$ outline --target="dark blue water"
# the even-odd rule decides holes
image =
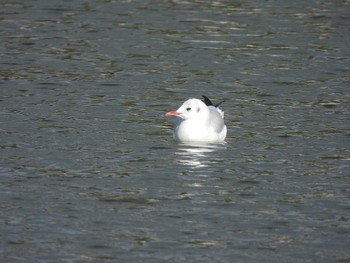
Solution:
[[[0,48],[0,158],[0,255],[3,262],[350,262],[350,215],[349,204],[350,138],[349,47],[350,34],[349,1],[165,1],[34,1],[16,2],[4,0],[0,4],[1,41]],[[177,108],[188,98],[206,95],[215,101],[227,100],[222,106],[228,131],[225,145],[194,146],[180,144],[172,140],[172,121],[164,116],[166,112]]]

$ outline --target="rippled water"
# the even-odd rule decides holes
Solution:
[[[350,136],[349,50],[350,32],[349,1],[107,1],[5,1],[0,2],[1,43],[0,48],[1,127],[0,208],[1,257],[4,262],[293,262],[350,262],[350,212],[349,208]],[[164,113],[177,108],[186,98],[207,95],[215,101],[226,100],[222,105],[228,129],[227,143],[223,145],[183,145],[172,140],[172,120],[164,117]]]

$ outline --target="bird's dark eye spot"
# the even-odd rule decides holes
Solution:
[[[192,109],[189,107],[185,109],[188,111],[190,111]]]
[[[200,110],[200,108],[197,108],[197,112],[201,111]]]

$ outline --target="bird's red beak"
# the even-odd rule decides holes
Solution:
[[[167,116],[175,116],[176,117],[180,115],[181,114],[175,111],[171,111],[169,112],[168,112],[164,115]]]

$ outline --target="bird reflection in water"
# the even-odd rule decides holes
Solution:
[[[197,168],[206,167],[212,163],[213,163],[212,156],[213,158],[213,153],[217,151],[222,149],[226,149],[225,143],[220,144],[180,144],[177,151],[175,153],[177,162],[183,165],[189,166],[193,168]]]

